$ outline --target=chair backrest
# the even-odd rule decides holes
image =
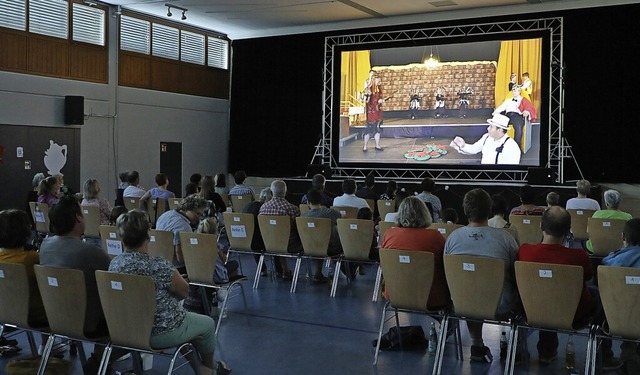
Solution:
[[[124,203],[127,210],[138,209],[142,208],[141,207],[140,201],[140,197],[124,197]]]
[[[376,201],[373,199],[365,199],[372,213],[374,213],[376,208]]]
[[[38,285],[46,313],[50,329],[54,333],[60,334],[74,338],[86,339],[83,329],[84,325],[87,301],[84,273],[83,270],[47,267],[40,265],[35,265],[34,269]]]
[[[380,249],[380,263],[384,276],[385,284],[385,288],[388,293],[391,306],[399,308],[422,311],[428,311],[427,304],[433,280],[434,270],[434,254],[430,252],[424,252],[389,249]]]
[[[153,229],[149,231],[149,236],[148,251],[149,255],[157,256],[162,257],[166,259],[170,262],[172,262],[175,254],[175,250],[173,242],[174,236],[172,232],[168,231],[158,230]]]
[[[626,221],[617,219],[600,219],[590,217],[588,220],[587,229],[594,255],[599,256],[605,256],[613,251],[623,247],[622,234]]]
[[[32,215],[34,219],[35,225],[35,231],[43,233],[50,233],[49,210],[48,204],[39,202],[29,202],[30,207]]]
[[[117,227],[110,225],[100,225],[99,230],[102,243],[102,248],[110,255],[117,255],[121,254],[124,249],[124,246],[120,237],[117,232]]]
[[[180,232],[180,240],[181,248],[187,273],[191,282],[207,284],[209,285],[213,284],[213,277],[215,269],[216,260],[218,256],[217,236],[213,234],[209,234],[188,232]]]
[[[253,214],[247,213],[237,213],[225,212],[223,215],[227,236],[232,250],[251,251],[251,245],[255,228],[255,222]]]
[[[505,264],[503,259],[477,256],[461,255],[444,255],[444,265],[446,277],[456,314],[462,317],[480,319],[495,319],[495,313],[500,301],[503,289]]]
[[[30,327],[28,320],[29,304],[30,299],[28,275],[24,264],[6,263],[0,263],[0,323],[6,323],[15,325],[19,327]]]
[[[301,212],[302,213],[308,212],[310,209],[309,205],[307,204],[302,203],[298,205]]]
[[[258,221],[263,241],[267,252],[283,253],[288,253],[288,244],[291,231],[291,220],[289,216],[267,215],[258,215]]]
[[[378,200],[377,203],[378,212],[380,216],[381,220],[384,220],[385,216],[389,213],[397,211],[396,210],[395,205],[395,201],[393,200]]]
[[[528,323],[533,326],[554,329],[573,330],[572,324],[582,292],[584,283],[583,279],[584,271],[582,267],[573,265],[565,265],[531,262],[515,261],[515,273],[517,285],[526,314]]]
[[[230,195],[233,211],[239,213],[243,212],[243,210],[245,206],[253,201],[253,195],[251,194],[246,194],[242,195]]]
[[[152,277],[146,276],[119,273],[97,270],[96,275],[96,280],[101,303],[107,323],[111,342],[116,345],[149,350],[153,350],[149,343],[153,326],[156,307],[156,298],[155,283]]]
[[[296,217],[296,225],[304,251],[305,255],[309,256],[326,257],[331,236],[332,230],[332,220],[328,218],[306,217]]]
[[[541,227],[541,222],[542,216],[526,215],[510,215],[509,218],[511,224],[509,228],[515,228],[517,232],[517,239],[518,245],[527,244],[536,244],[541,242],[543,234]]]
[[[573,235],[575,239],[582,240],[587,240],[589,237],[587,230],[587,226],[588,220],[593,214],[596,210],[569,209],[567,210],[571,216],[571,230]]]
[[[383,243],[382,242],[384,238],[384,235],[388,229],[392,227],[397,226],[397,223],[393,222],[380,221],[378,224],[378,229],[379,243]]]
[[[343,248],[344,256],[346,259],[361,260],[369,260],[369,255],[373,239],[374,224],[372,220],[362,219],[337,219],[337,227],[340,240]]]
[[[439,231],[445,238],[445,239],[455,230],[461,227],[463,227],[463,225],[458,224],[436,223],[432,223],[429,227],[429,229],[435,229]]]
[[[165,212],[166,212],[168,203],[166,199],[155,197],[150,197],[147,203],[147,210],[149,217],[150,224],[154,226],[157,219],[159,217]]]
[[[357,216],[359,208],[355,207],[343,206],[332,206],[331,208],[341,213],[342,218],[355,219],[357,218]]]
[[[598,267],[598,281],[601,299],[609,327],[609,333],[615,336],[619,336],[632,339],[640,339],[640,269],[628,267],[614,267],[602,265]]]
[[[178,208],[181,203],[183,199],[181,198],[170,198],[168,201],[168,205],[171,210]]]
[[[99,228],[101,224],[101,217],[100,208],[96,206],[81,206],[82,212],[85,219],[85,228],[84,235],[88,237],[93,237],[97,238],[100,237],[100,233]]]
[[[220,194],[222,200],[227,207],[231,206],[231,201],[230,203],[229,195],[226,193],[219,193],[219,196]]]

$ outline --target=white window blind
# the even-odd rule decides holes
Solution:
[[[124,50],[146,54],[150,54],[150,22],[131,17],[125,16],[124,15],[120,17],[121,22],[120,35],[120,48]]]
[[[228,50],[229,46],[228,41],[221,39],[208,36],[208,66],[224,69],[228,69]]]
[[[105,44],[105,11],[99,8],[82,5],[83,4],[73,3],[73,40],[83,42],[104,46]]]
[[[179,54],[179,30],[176,28],[167,26],[160,24],[153,23],[152,28],[152,55],[171,59],[178,60]]]
[[[181,61],[204,65],[205,61],[205,37],[204,35],[186,31],[181,31]]]
[[[2,6],[2,12],[0,12],[0,27],[9,28],[24,31],[26,30],[26,0],[5,0],[0,2]]]
[[[68,13],[69,15],[68,2],[65,0],[29,0],[29,32],[66,39],[68,38]]]

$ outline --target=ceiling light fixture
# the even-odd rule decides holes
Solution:
[[[182,20],[186,20],[187,18],[185,13],[189,10],[188,9],[178,6],[171,4],[167,3],[164,5],[168,8],[167,12],[167,16],[172,18],[173,14],[171,13],[171,9],[182,11],[182,15],[181,18]]]
[[[440,59],[438,51],[438,46],[436,46],[436,57],[433,56],[433,48],[431,45],[430,50],[430,55],[428,59],[424,60],[424,64],[427,68],[432,69],[438,66],[439,62],[440,64]]]

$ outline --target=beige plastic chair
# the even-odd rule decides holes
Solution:
[[[180,232],[180,241],[185,265],[189,279],[189,284],[200,287],[204,310],[206,315],[210,315],[211,302],[207,296],[206,288],[211,288],[216,290],[223,289],[227,291],[227,296],[224,300],[221,307],[215,333],[218,333],[229,299],[232,298],[232,292],[237,286],[240,290],[244,301],[245,311],[247,308],[246,300],[241,282],[248,279],[244,277],[221,284],[214,283],[213,277],[218,256],[217,235],[210,234],[187,232]]]
[[[369,254],[371,249],[373,238],[374,224],[372,220],[360,219],[343,219],[337,219],[337,227],[344,254],[338,259],[332,285],[331,297],[335,297],[339,276],[339,270],[341,270],[341,265],[343,261],[354,261],[360,263],[370,263],[378,266],[372,299],[373,303],[377,301],[380,290],[380,285],[382,274],[382,270],[378,261],[373,261],[369,259]],[[346,280],[350,280],[348,276]]]
[[[439,311],[432,311],[427,308],[427,304],[434,276],[434,254],[429,252],[423,252],[389,249],[382,248],[380,252],[380,263],[385,279],[385,288],[389,295],[389,300],[383,307],[374,359],[374,365],[376,365],[385,321],[392,319],[387,317],[387,311],[394,311],[396,326],[400,326],[398,312],[420,314],[425,314],[435,318],[446,318],[447,314]],[[446,329],[440,329],[438,337],[438,345],[433,369],[434,373],[446,340]],[[459,330],[455,335],[457,347],[459,344]]]
[[[180,205],[181,204],[183,199],[181,198],[172,198],[168,200],[169,209],[172,210],[177,209]]]
[[[328,255],[328,249],[331,238],[333,226],[331,219],[327,218],[305,217],[296,217],[296,225],[304,251],[303,257],[309,260],[316,259],[320,259],[324,260],[324,268],[330,268],[331,260],[333,258]],[[294,272],[294,284],[297,278]]]
[[[243,212],[244,207],[248,204],[252,202],[254,198],[252,194],[246,194],[242,195],[231,195],[230,197],[233,210],[233,212],[239,213]]]
[[[124,246],[115,226],[107,225],[100,225],[99,229],[102,242],[102,248],[111,256],[116,256],[120,254],[124,251]]]
[[[510,228],[514,228],[518,234],[516,239],[519,246],[523,244],[536,244],[541,242],[543,234],[542,232],[541,225],[542,216],[526,215],[510,215],[509,220],[511,224]]]
[[[41,236],[45,236],[51,233],[50,227],[49,214],[49,208],[48,204],[44,203],[34,202],[29,202],[29,204],[32,216],[34,218],[36,234],[40,234]]]
[[[85,334],[84,328],[87,299],[84,273],[80,270],[74,269],[57,268],[35,265],[34,269],[38,285],[45,309],[51,333],[42,353],[43,363],[47,362],[56,337],[93,343],[98,343],[105,346],[109,343],[109,336],[88,338]],[[86,356],[83,345],[77,345],[82,365],[86,364]],[[39,369],[38,374],[44,374],[44,367],[41,373]]]
[[[380,219],[383,220],[388,213],[395,212],[396,210],[395,204],[395,200],[378,200],[377,203],[378,212],[380,216]]]
[[[95,275],[100,298],[110,335],[110,343],[105,350],[102,367],[99,372],[100,375],[106,374],[107,366],[103,365],[109,362],[113,347],[117,347],[153,355],[164,354],[164,351],[172,348],[151,348],[150,340],[156,308],[156,300],[155,281],[149,276],[116,273],[98,270]],[[187,364],[187,361],[176,366],[176,361],[195,351],[191,343],[187,342],[175,348],[171,354],[166,354],[172,356],[167,374]],[[134,361],[134,373],[142,373],[140,361]]]
[[[154,197],[150,197],[147,201],[147,210],[149,217],[150,224],[154,227],[157,220],[167,209],[168,205],[168,201],[166,199]]]
[[[515,273],[517,285],[525,312],[528,326],[544,330],[583,336],[587,336],[587,346],[585,368],[585,373],[589,370],[593,330],[591,326],[587,334],[577,331],[572,325],[583,289],[584,281],[584,269],[580,266],[518,261],[515,261]],[[513,342],[517,342],[519,330],[516,330]],[[511,369],[516,356],[511,356]]]
[[[231,206],[231,201],[230,203],[229,195],[226,193],[221,193],[218,195],[220,195],[224,203],[227,207]]]
[[[587,226],[588,218],[592,217],[595,210],[569,209],[566,211],[568,211],[571,216],[571,231],[573,235],[576,240],[587,240],[589,237],[587,230]]]
[[[355,207],[341,206],[332,206],[331,208],[339,212],[342,216],[342,218],[355,219],[357,218],[357,216],[359,208]]]
[[[640,341],[640,293],[640,269],[629,267],[618,267],[606,266],[600,265],[597,270],[600,295],[606,318],[608,328],[607,332],[597,333],[593,340],[601,338],[612,338],[627,341],[632,341],[636,342]],[[592,346],[591,361],[591,374],[596,374],[596,365],[595,361],[597,348],[597,340]]]
[[[611,252],[623,247],[622,233],[626,220],[608,219],[588,218],[587,230],[592,247],[594,256],[606,256]]]
[[[101,217],[100,208],[96,206],[82,206],[81,208],[85,221],[85,228],[84,235],[85,237],[98,238],[100,237],[100,232],[99,228],[101,224]]]
[[[376,201],[373,199],[365,199],[372,213],[376,212],[375,211],[376,205]]]
[[[378,228],[379,244],[382,244],[386,231],[390,228],[397,226],[397,223],[393,222],[389,222],[381,221],[378,224]]]
[[[299,203],[299,208],[302,214],[309,211],[310,209],[309,205],[307,204],[301,203],[300,205]]]
[[[225,225],[225,229],[230,245],[229,252],[233,253],[254,255],[257,253],[251,249],[251,245],[255,229],[255,223],[254,216],[249,213],[237,213],[225,212],[223,215]],[[254,278],[253,288],[256,289],[259,283],[260,277],[260,272],[261,268],[256,268],[256,272]],[[244,274],[242,270],[242,264],[239,257],[238,258],[241,273]]]
[[[437,223],[433,223],[428,227],[431,229],[435,229],[439,231],[445,238],[445,239],[455,230],[461,227],[463,227],[463,225],[457,224]]]
[[[48,327],[41,327],[30,324],[28,318],[30,303],[29,282],[25,265],[12,263],[0,263],[0,337],[4,331],[6,325],[24,330],[27,335],[28,342],[33,356],[36,357],[38,352],[33,335],[33,332],[39,333],[48,331]]]
[[[138,209],[139,209],[143,208],[141,204],[140,197],[125,197],[123,198],[125,206],[127,210]]]
[[[258,221],[263,241],[265,245],[265,253],[261,254],[257,269],[261,270],[265,255],[276,256],[280,256],[288,258],[295,258],[297,266],[301,254],[293,253],[288,253],[288,245],[291,232],[291,219],[289,216],[267,215],[258,215]],[[292,282],[290,290],[291,293],[295,292],[295,283]]]
[[[166,259],[170,262],[173,262],[174,257],[175,253],[175,248],[173,242],[174,237],[173,232],[160,230],[150,229],[149,234],[148,253],[149,255],[162,257]]]

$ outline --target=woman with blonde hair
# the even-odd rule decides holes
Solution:
[[[84,182],[83,187],[83,199],[81,202],[81,206],[92,206],[99,207],[100,213],[100,225],[110,225],[110,216],[112,208],[106,199],[99,197],[100,190],[100,185],[97,179],[89,179]]]

